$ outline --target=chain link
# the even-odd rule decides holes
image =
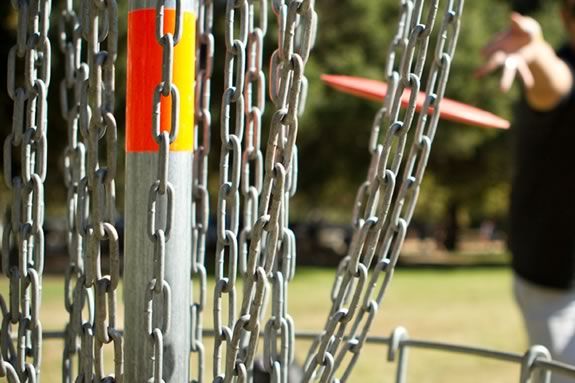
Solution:
[[[157,43],[162,47],[162,63],[161,82],[156,86],[153,97],[152,120],[152,137],[159,146],[157,176],[150,188],[148,202],[148,235],[154,246],[154,262],[153,275],[148,285],[147,298],[147,334],[153,347],[148,359],[154,361],[150,382],[158,383],[163,382],[163,339],[170,329],[170,320],[171,288],[165,278],[166,245],[170,238],[174,208],[173,204],[174,194],[174,188],[168,179],[168,175],[170,152],[170,145],[177,139],[179,127],[179,92],[177,86],[173,83],[174,59],[174,50],[182,35],[183,27],[183,14],[181,0],[175,0],[175,23],[174,30],[166,32],[164,28],[164,14],[166,6],[166,0],[158,0],[156,4],[156,26],[155,31]],[[161,131],[162,98],[171,98],[171,112],[170,131]],[[162,323],[158,324],[154,323],[154,317],[162,317]],[[164,227],[158,227],[160,222],[164,222]],[[158,309],[161,315],[153,315]]]
[[[232,331],[235,323],[239,320],[236,316],[236,285],[238,261],[238,239],[240,210],[241,146],[244,133],[245,121],[244,117],[245,103],[244,91],[246,59],[246,48],[248,37],[248,0],[226,0],[226,17],[224,38],[226,50],[224,69],[224,90],[220,117],[221,137],[220,176],[217,212],[217,233],[214,305],[214,316],[215,338],[213,358],[213,375],[215,380],[228,380],[236,374],[230,372],[230,367],[235,370],[235,365],[230,366],[226,357],[225,374],[222,365],[222,348],[226,347],[228,355],[234,347],[239,348],[239,341],[232,347]],[[227,321],[223,321],[223,300],[227,298]],[[229,262],[226,267],[226,256]]]
[[[60,84],[60,104],[62,116],[67,126],[67,146],[64,153],[64,179],[67,190],[66,208],[67,236],[66,241],[69,260],[65,276],[65,293],[64,302],[69,319],[65,329],[65,335],[62,368],[63,382],[69,383],[73,382],[73,356],[80,356],[80,337],[83,322],[80,314],[85,305],[89,305],[89,312],[94,312],[92,294],[88,300],[77,292],[84,291],[80,281],[84,273],[84,242],[76,220],[78,216],[79,200],[79,186],[86,173],[86,149],[78,134],[80,114],[81,95],[88,72],[86,63],[82,63],[82,41],[80,20],[73,6],[73,1],[67,1],[63,6],[58,22],[59,42],[60,51],[64,55],[65,75]]]
[[[443,97],[458,36],[463,0],[448,0],[427,80],[426,96],[423,110],[415,117],[415,98],[419,91],[430,39],[438,10],[438,0],[433,0],[426,7],[423,0],[402,0],[400,18],[396,35],[390,47],[386,69],[389,91],[374,120],[369,146],[372,159],[367,178],[358,190],[353,215],[354,233],[349,253],[340,264],[332,292],[332,308],[323,333],[312,345],[306,362],[304,382],[318,378],[322,381],[345,381],[349,378],[390,281],[413,213],[439,118],[439,105]],[[400,99],[406,90],[410,90],[412,96],[405,112],[400,113]],[[407,137],[415,121],[415,129],[412,140]],[[403,161],[408,141],[412,143],[407,152],[407,158]],[[336,378],[337,369],[343,370],[341,378]],[[367,272],[370,268],[374,270],[370,277]]]
[[[247,58],[245,83],[244,87],[246,131],[242,156],[241,173],[241,183],[240,187],[243,201],[242,227],[239,238],[239,266],[242,277],[246,277],[247,260],[249,245],[252,238],[252,232],[258,213],[258,205],[263,183],[263,155],[261,149],[261,137],[262,117],[265,111],[266,95],[266,80],[263,65],[263,56],[264,40],[268,26],[268,7],[267,0],[248,0],[248,36],[246,50]],[[250,338],[247,333],[243,331],[240,343],[239,355],[246,355],[254,350],[250,350]],[[252,374],[251,362],[247,364],[248,377]]]
[[[47,166],[47,91],[50,81],[51,57],[51,46],[48,36],[51,6],[50,0],[11,2],[18,12],[17,42],[9,51],[7,82],[8,93],[14,104],[12,128],[4,143],[3,153],[5,182],[12,193],[12,204],[6,211],[2,242],[2,271],[9,280],[8,307],[4,297],[0,295],[0,305],[2,309],[2,324],[0,340],[0,377],[6,377],[11,382],[39,382],[42,346],[42,328],[39,316],[44,258],[44,184]],[[15,335],[15,347],[12,339]],[[12,326],[18,327],[14,332]]]
[[[272,56],[269,73],[269,94],[275,107],[264,157],[261,147],[261,129],[265,103],[265,79],[262,62],[264,37],[267,30],[267,0],[226,0],[225,83],[221,114],[220,189],[218,195],[216,256],[214,381],[247,380],[251,374],[261,328],[264,334],[264,366],[274,381],[287,383],[289,365],[293,362],[294,323],[287,310],[288,283],[295,274],[295,236],[288,226],[290,198],[297,190],[297,146],[298,115],[304,110],[307,89],[304,68],[315,39],[317,23],[313,0],[271,0],[278,23],[278,46]],[[323,333],[311,347],[303,380],[339,381],[335,372],[343,368],[342,382],[349,377],[390,280],[412,215],[436,130],[442,100],[459,31],[463,0],[448,0],[428,76],[424,109],[416,116],[415,97],[419,91],[439,0],[401,0],[400,22],[389,52],[385,70],[390,90],[374,120],[369,146],[372,159],[366,180],[359,188],[353,213],[354,235],[348,256],[340,263],[332,293],[332,308]],[[117,127],[114,115],[115,63],[117,52],[117,4],[115,0],[83,0],[77,14],[72,0],[65,1],[59,20],[59,47],[64,57],[65,75],[60,84],[61,113],[67,124],[68,142],[64,157],[64,176],[67,188],[68,266],[65,285],[65,306],[69,314],[63,362],[63,382],[73,381],[73,356],[78,356],[77,382],[123,381],[123,340],[116,326],[116,297],[120,263],[117,231],[114,225]],[[43,216],[43,184],[46,174],[47,91],[50,80],[50,42],[47,38],[51,0],[18,1],[18,39],[8,58],[8,93],[14,103],[12,131],[4,142],[4,180],[13,193],[12,206],[6,210],[1,265],[10,282],[8,301],[1,295],[2,325],[0,335],[0,376],[15,382],[39,381],[42,333],[39,310],[44,251]],[[156,4],[156,37],[163,50],[162,77],[153,96],[152,134],[159,147],[157,176],[150,188],[148,204],[148,235],[154,246],[154,270],[147,291],[147,334],[151,342],[154,367],[149,381],[163,382],[163,340],[170,327],[171,288],[164,277],[166,245],[171,233],[174,189],[168,178],[170,144],[178,137],[179,93],[173,81],[173,52],[182,34],[182,1],[176,0],[175,31],[164,33],[164,0]],[[211,128],[210,91],[214,55],[213,0],[201,0],[198,14],[196,104],[192,233],[192,288],[197,289],[191,303],[191,354],[197,354],[199,368],[193,382],[203,381],[202,313],[206,294],[205,246],[209,212],[207,183]],[[171,131],[161,131],[162,98],[171,98]],[[114,343],[114,374],[104,375],[103,347]],[[244,279],[241,308],[236,310],[238,268]],[[400,110],[400,98],[407,89],[413,95],[405,112]],[[263,328],[261,324],[271,284],[271,313]],[[108,248],[109,274],[104,276],[101,265],[103,249]],[[13,159],[18,147],[21,153],[20,164]],[[17,84],[19,66],[23,76],[22,84]],[[413,140],[407,136],[415,122]],[[240,192],[245,204],[240,212]],[[86,62],[82,62],[84,41]],[[226,296],[228,309],[222,310]]]
[[[272,55],[270,71],[270,96],[276,107],[269,136],[265,162],[265,176],[259,213],[272,219],[267,225],[270,229],[263,228],[266,236],[264,250],[264,268],[272,267],[272,273],[267,273],[272,285],[272,310],[264,331],[265,342],[264,349],[264,367],[274,381],[288,382],[288,371],[294,359],[294,322],[287,310],[288,282],[292,280],[295,272],[295,234],[288,228],[289,214],[289,199],[295,194],[297,187],[297,150],[296,141],[298,125],[298,115],[303,112],[307,89],[307,81],[303,72],[310,51],[314,43],[317,25],[317,18],[313,1],[289,2],[272,2],[272,9],[277,18],[281,33],[278,34],[278,47]]]
[[[74,375],[72,357],[79,356],[75,382],[90,382],[94,380],[123,381],[123,340],[117,327],[116,314],[117,301],[116,294],[120,276],[120,255],[118,234],[114,225],[116,220],[115,193],[115,178],[117,170],[117,124],[114,116],[115,66],[118,38],[118,11],[116,0],[82,0],[77,14],[73,1],[65,1],[59,20],[59,47],[64,56],[65,75],[60,84],[60,96],[61,112],[68,128],[68,143],[64,155],[64,177],[68,191],[67,200],[67,215],[69,264],[65,276],[65,307],[69,314],[69,321],[66,327],[63,361],[63,382],[71,382]],[[113,344],[114,356],[114,373],[106,374],[104,370],[104,345]],[[101,266],[104,253],[108,258],[108,274],[104,274]],[[87,51],[83,57],[83,46]]]
[[[271,97],[277,109],[276,115],[282,119],[277,126],[277,143],[281,149],[275,163],[281,158],[290,164],[286,166],[285,185],[282,189],[281,206],[279,221],[279,230],[276,249],[277,253],[273,272],[270,277],[272,284],[272,313],[265,326],[264,367],[274,381],[288,382],[288,369],[294,360],[294,337],[295,329],[294,322],[287,310],[287,301],[288,284],[295,274],[296,248],[294,232],[288,227],[289,219],[289,203],[297,188],[297,148],[294,135],[298,133],[297,116],[303,112],[307,90],[307,80],[303,73],[298,73],[297,68],[286,69],[301,57],[302,63],[306,62],[315,39],[317,24],[317,18],[312,2],[301,2],[297,4],[285,2],[273,2],[272,7],[283,32],[278,39],[278,48],[272,56],[272,65],[270,69]],[[270,168],[268,161],[269,156],[266,160],[266,167]],[[274,79],[274,74],[279,75]]]
[[[241,191],[244,203],[242,219],[243,225],[239,240],[240,254],[239,262],[241,274],[245,274],[247,263],[247,253],[252,230],[258,213],[258,200],[262,191],[263,177],[263,155],[261,149],[261,135],[262,117],[265,111],[265,75],[263,69],[263,52],[264,38],[267,31],[267,0],[250,0],[248,4],[248,29],[246,79],[244,88],[246,132],[242,157],[241,174]],[[259,15],[259,19],[255,18]]]
[[[287,226],[289,197],[295,192],[297,172],[293,168],[297,164],[295,144],[298,126],[298,113],[302,108],[300,102],[305,89],[303,72],[315,35],[317,20],[313,0],[274,1],[271,6],[278,20],[278,47],[272,57],[270,72],[270,95],[275,107],[265,157],[260,150],[261,118],[265,105],[264,84],[265,80],[261,62],[264,35],[267,29],[267,1],[228,0],[226,16],[226,86],[222,110],[222,153],[218,218],[218,244],[216,262],[216,284],[214,317],[216,337],[216,349],[214,355],[214,381],[244,380],[251,375],[257,347],[269,282],[272,281],[272,314],[265,327],[264,364],[272,376],[272,381],[287,382],[287,370],[293,359],[294,328],[293,321],[287,312],[287,283],[293,276],[295,261],[295,239]],[[240,235],[240,269],[244,282],[242,302],[239,313],[236,317],[235,296],[235,284],[237,264],[238,188],[244,197],[244,226]],[[222,295],[229,294],[228,326],[222,324]],[[242,163],[236,153],[243,137],[244,117],[247,128]],[[236,103],[235,131],[230,133],[231,103]],[[230,248],[228,274],[224,274],[224,247]],[[222,345],[226,343],[225,374],[222,374]],[[242,51],[247,42],[247,68],[243,69],[246,54]],[[239,13],[239,27],[234,16]]]
[[[213,21],[214,7],[213,0],[200,0],[198,6],[196,52],[196,91],[194,142],[193,181],[192,190],[192,268],[191,272],[192,292],[190,332],[191,336],[191,351],[192,359],[196,353],[196,374],[192,367],[190,382],[204,382],[204,374],[205,348],[202,338],[203,324],[203,311],[206,303],[207,285],[207,275],[205,264],[206,241],[209,222],[208,162],[210,147],[211,128],[212,118],[210,110],[211,96],[211,80],[213,73],[213,68],[215,41],[213,31]]]

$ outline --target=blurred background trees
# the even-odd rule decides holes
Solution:
[[[316,5],[320,18],[318,39],[307,69],[310,85],[306,113],[300,123],[299,144],[300,164],[298,193],[293,202],[292,213],[295,220],[324,220],[336,223],[349,223],[356,189],[365,177],[369,159],[367,145],[372,119],[379,105],[336,92],[322,84],[319,77],[324,73],[354,75],[383,80],[387,49],[397,24],[398,0],[317,0]],[[415,219],[419,223],[432,226],[452,224],[477,225],[485,219],[505,223],[510,175],[509,132],[477,128],[441,121],[434,146]],[[518,94],[517,88],[508,95],[499,93],[497,75],[480,81],[474,77],[474,71],[482,62],[480,50],[492,35],[506,26],[510,9],[508,2],[501,0],[466,1],[459,43],[446,96],[511,118],[513,101]],[[54,0],[52,18],[52,43],[53,73],[50,91],[49,120],[49,167],[47,201],[48,215],[63,215],[65,195],[60,168],[62,150],[65,144],[65,125],[60,115],[58,88],[63,69],[57,38],[57,25],[60,1]],[[9,1],[2,1],[0,5],[0,112],[1,138],[5,138],[10,129],[12,103],[5,91],[6,56],[15,39],[16,14],[11,8]],[[117,103],[117,117],[120,127],[124,126],[126,27],[127,1],[121,1],[120,46],[117,75],[118,94]],[[562,41],[562,27],[558,20],[557,2],[547,2],[534,16],[542,23],[545,36],[556,45]],[[219,103],[223,87],[222,71],[223,53],[220,45],[216,53],[216,77],[213,84],[213,131],[218,132]],[[219,137],[214,133],[211,159],[213,192],[217,183]],[[217,42],[223,40],[223,17],[216,17]],[[268,58],[275,43],[274,28],[270,28],[266,54]],[[121,212],[123,177],[120,173],[118,181],[118,203]],[[4,185],[0,190],[0,205],[6,204],[8,194]],[[216,15],[224,15],[224,2],[216,0]],[[263,143],[267,137],[267,123],[263,132]],[[269,123],[269,108],[265,118]]]
[[[302,167],[300,173],[299,193],[296,199],[299,212],[332,220],[349,220],[355,189],[365,176],[369,158],[366,147],[372,120],[378,105],[338,93],[324,86],[318,78],[321,73],[347,74],[382,79],[387,47],[396,26],[397,1],[354,0],[345,3],[335,0],[317,1],[321,17],[320,34],[308,71],[311,87],[307,111],[300,134],[300,155]],[[438,129],[414,221],[427,225],[449,228],[453,223],[478,226],[482,221],[491,220],[504,227],[506,219],[510,176],[510,132],[465,126],[441,120]],[[458,47],[447,88],[446,96],[493,112],[510,119],[512,115],[512,106],[519,93],[517,86],[509,95],[499,92],[497,76],[479,80],[474,77],[474,72],[482,62],[481,49],[494,34],[506,27],[511,5],[504,1],[466,1]],[[558,19],[558,2],[546,2],[533,15],[542,23],[545,36],[555,45],[561,43],[563,37],[562,26]]]

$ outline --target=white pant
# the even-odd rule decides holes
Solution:
[[[531,345],[539,344],[548,348],[554,360],[558,360],[571,364],[575,364],[575,290],[561,290],[542,287],[526,281],[515,274],[514,281],[514,289],[515,297],[524,319]],[[575,380],[555,374],[552,378],[552,383],[575,382]]]

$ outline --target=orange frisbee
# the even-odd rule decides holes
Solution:
[[[440,118],[465,124],[470,125],[488,128],[508,129],[510,125],[509,121],[487,111],[459,102],[444,97],[440,106]],[[382,101],[386,95],[388,87],[386,83],[380,81],[350,76],[334,75],[322,75],[321,78],[325,83],[334,88],[345,93],[351,94],[365,99],[377,101]],[[424,92],[419,92],[417,97],[416,108],[418,112],[422,109],[426,96]],[[402,95],[401,103],[402,107],[406,107],[409,103],[410,93],[408,89]]]

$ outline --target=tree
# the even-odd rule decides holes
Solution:
[[[364,178],[368,163],[367,142],[372,120],[378,105],[338,93],[325,87],[319,80],[320,73],[348,74],[382,79],[387,47],[396,27],[397,1],[372,1],[364,0],[337,7],[333,1],[317,2],[320,19],[320,34],[307,71],[311,85],[307,114],[302,123],[300,138],[300,193],[295,203],[304,211],[325,210],[324,216],[349,220],[355,190]],[[486,216],[504,218],[507,210],[507,192],[510,178],[509,149],[510,132],[463,126],[445,121],[440,121],[416,216],[427,221],[441,221],[445,215],[456,216],[465,210],[474,221]],[[474,72],[481,62],[481,49],[491,36],[507,25],[510,5],[500,1],[466,1],[459,42],[447,89],[446,96],[490,111],[510,119],[512,115],[512,103],[517,95],[517,89],[510,95],[502,95],[498,88],[498,80],[495,76],[479,81],[474,78]],[[536,16],[541,20],[548,37],[555,42],[560,39],[561,33],[556,21],[557,4],[546,4]]]
[[[300,157],[299,191],[292,204],[294,217],[302,219],[313,215],[341,222],[349,222],[356,189],[364,179],[370,158],[367,147],[371,124],[379,105],[333,91],[322,84],[319,78],[322,73],[358,75],[382,80],[388,46],[397,26],[399,0],[322,0],[316,2],[320,23],[317,43],[307,67],[310,86],[306,114],[301,120],[298,140]],[[478,220],[486,214],[504,216],[506,209],[505,196],[509,180],[508,145],[509,133],[462,126],[441,121],[434,145],[416,217],[430,221],[440,221],[447,211],[447,207],[454,204]],[[510,119],[512,97],[499,94],[496,77],[476,82],[472,74],[481,61],[480,49],[494,33],[506,25],[509,6],[500,0],[466,1],[458,47],[446,96],[492,111]],[[63,71],[57,40],[58,1],[53,6],[51,37],[52,42],[53,74],[49,97],[49,171],[47,188],[56,192],[47,194],[49,209],[63,211],[64,191],[60,168],[66,128],[60,113],[58,87]],[[216,39],[217,43],[214,81],[212,85],[213,152],[210,158],[212,190],[217,182],[219,156],[218,115],[223,86],[223,59],[224,3],[216,2]],[[126,57],[126,2],[120,2],[120,49],[117,65],[117,120],[122,134],[124,123]],[[6,73],[6,56],[15,39],[16,14],[7,0],[0,3],[0,73]],[[559,42],[561,26],[556,23],[556,4],[547,4],[538,14],[547,37]],[[9,132],[13,104],[4,92],[0,92],[3,139]],[[276,44],[275,28],[271,27],[266,38],[266,61]],[[264,117],[262,143],[267,139],[271,107]],[[118,176],[118,204],[122,203],[122,171]],[[5,89],[5,77],[0,75],[0,89]],[[212,208],[217,193],[212,192]],[[270,24],[275,24],[275,18],[270,17]]]

